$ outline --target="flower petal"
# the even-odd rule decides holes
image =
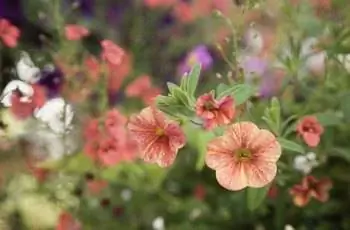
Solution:
[[[240,163],[236,164],[230,164],[217,170],[216,173],[216,177],[219,184],[223,187],[229,190],[236,191],[240,190],[244,188],[248,185],[248,181],[247,180],[245,164],[241,164]]]
[[[234,161],[234,157],[233,154],[234,148],[232,148],[232,142],[230,142],[230,137],[226,136],[222,136],[220,137],[215,139],[209,142],[207,146],[207,152],[205,160],[207,166],[213,169],[219,169],[226,166]]]
[[[273,134],[267,130],[259,130],[261,131],[257,132],[253,140],[250,144],[249,148],[252,149],[253,154],[257,159],[262,160],[265,162],[277,162],[281,155],[282,150],[280,145]]]
[[[276,162],[255,162],[257,163],[252,163],[248,166],[246,166],[247,170],[246,172],[247,176],[248,186],[258,188],[263,187],[270,183],[275,177],[277,172],[277,167],[275,163]]]

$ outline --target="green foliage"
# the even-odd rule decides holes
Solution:
[[[273,98],[271,101],[271,103],[270,107],[266,108],[264,112],[264,116],[262,118],[267,124],[272,131],[277,135],[281,134],[280,133],[281,127],[281,110],[279,102],[277,98]]]
[[[293,152],[300,153],[304,154],[305,153],[305,149],[300,145],[293,141],[285,139],[280,137],[279,139],[278,137],[278,141],[284,150],[285,150]]]
[[[252,211],[253,211],[259,207],[264,200],[269,190],[270,186],[271,185],[268,185],[262,188],[250,188],[250,187],[246,189],[247,197],[247,205],[249,210]]]
[[[219,84],[217,87],[216,92],[217,98],[221,98],[225,96],[231,96],[234,98],[235,102],[236,105],[240,105],[246,102],[250,97],[254,95],[255,91],[255,89],[251,86],[247,84],[238,84],[234,85],[231,87],[224,84]]]

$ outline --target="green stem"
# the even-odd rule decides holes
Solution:
[[[280,193],[276,201],[275,210],[275,219],[274,217],[275,225],[275,229],[283,229],[284,225],[285,206],[284,200],[284,196],[283,192],[285,191],[280,191]]]

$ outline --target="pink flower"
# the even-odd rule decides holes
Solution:
[[[144,0],[144,4],[148,7],[151,8],[164,7],[168,7],[172,5],[178,1],[179,0]]]
[[[156,97],[162,93],[162,90],[160,88],[156,87],[151,87],[151,88],[145,91],[144,92],[141,96],[142,100],[143,100],[144,104],[148,105],[152,105],[153,104]]]
[[[276,177],[277,168],[276,163],[281,154],[281,147],[273,134],[267,130],[260,129],[254,124],[250,122],[241,122],[232,125],[227,129],[223,136],[216,138],[208,143],[207,149],[206,162],[207,166],[215,170],[217,180],[222,187],[233,191],[240,190],[246,187],[252,187],[256,188],[263,187],[270,183]]]
[[[127,121],[126,117],[123,116],[118,110],[114,109],[109,111],[108,111],[105,118],[105,128],[109,135],[110,135],[116,139],[118,139],[122,138],[121,132],[124,131],[125,126]]]
[[[139,149],[141,153],[141,158],[145,161],[151,163],[157,163],[159,166],[164,167],[170,166],[175,160],[178,150],[184,146],[186,141],[185,136],[179,125],[172,121],[166,119],[165,114],[153,107],[147,107],[141,111],[139,115],[133,115],[130,119],[128,126],[131,136],[135,138],[135,140],[138,144]]]
[[[194,8],[189,3],[180,1],[174,8],[173,11],[173,13],[177,20],[183,23],[190,23],[194,21],[196,17],[195,14]]]
[[[122,153],[123,149],[121,144],[120,141],[110,137],[106,137],[106,138],[101,139],[99,143],[99,147],[97,152],[97,156],[98,160],[102,165],[107,166],[113,166],[123,160],[122,157]]]
[[[125,53],[123,49],[115,44],[110,40],[104,40],[100,42],[103,49],[102,54],[102,59],[107,61],[109,64],[114,65],[118,65],[121,63]]]
[[[196,104],[196,115],[203,119],[205,128],[210,129],[214,128],[219,125],[229,124],[234,117],[235,113],[234,102],[233,98],[229,96],[226,96],[218,100],[215,99],[213,93],[206,93],[198,98]]]
[[[127,53],[125,53],[121,61],[118,65],[114,65],[110,64],[108,66],[108,89],[110,92],[114,92],[118,91],[122,84],[125,78],[126,77],[130,74],[132,67],[132,58],[131,54]]]
[[[89,34],[89,30],[83,26],[79,25],[71,24],[65,26],[65,35],[68,40],[75,41],[80,40],[84,37],[88,36]]]
[[[315,116],[306,116],[298,123],[297,127],[297,131],[303,138],[306,144],[311,147],[315,147],[319,144],[320,140],[320,136],[323,134],[324,130],[321,124],[320,124]]]
[[[66,212],[64,212],[60,214],[57,226],[56,225],[56,230],[80,230],[82,229],[81,225],[78,221],[74,219],[72,215]]]
[[[4,19],[0,19],[0,37],[5,45],[11,48],[16,47],[17,45],[17,40],[19,39],[20,35],[20,30],[15,26],[11,24],[8,20]]]
[[[150,89],[152,84],[151,81],[150,76],[146,75],[141,75],[135,80],[129,84],[125,91],[126,96],[131,97],[140,97],[143,93],[146,90]]]
[[[294,198],[293,200],[295,205],[301,207],[305,206],[309,202],[312,197],[318,200],[318,201],[325,202],[328,200],[329,196],[329,191],[332,187],[332,182],[328,179],[324,179],[318,180],[312,176],[307,176],[305,177],[304,177],[301,183],[293,186],[290,191],[290,194],[295,197]]]

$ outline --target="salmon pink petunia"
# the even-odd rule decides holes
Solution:
[[[125,53],[121,61],[118,65],[110,64],[108,66],[108,90],[111,92],[116,92],[121,86],[125,78],[126,77],[130,74],[132,66],[132,58],[131,54],[127,53]]]
[[[17,27],[13,25],[6,19],[0,19],[0,38],[6,46],[12,48],[17,46],[17,40],[19,39],[20,35],[20,31]]]
[[[110,64],[113,65],[118,65],[121,63],[125,53],[123,49],[114,43],[110,40],[104,40],[100,42],[103,49],[102,54],[102,58]]]
[[[320,140],[320,136],[323,134],[324,130],[322,126],[319,122],[316,116],[305,116],[305,117],[301,119],[297,126],[297,131],[299,135],[301,135],[307,145],[311,147],[315,147],[319,144]]]
[[[196,115],[203,119],[205,128],[210,129],[214,128],[218,125],[229,124],[234,117],[235,113],[234,102],[233,98],[230,96],[225,96],[218,100],[214,99],[214,93],[210,92],[203,95],[198,98],[196,104]]]
[[[305,176],[302,181],[301,184],[294,185],[290,190],[290,194],[295,198],[293,200],[295,205],[301,207],[305,206],[310,200],[312,197],[319,201],[324,202],[328,201],[329,195],[329,191],[332,187],[332,182],[328,179],[326,178],[318,180],[312,176]]]
[[[142,159],[147,162],[152,163],[157,163],[159,166],[164,167],[170,166],[175,160],[178,150],[184,146],[186,141],[185,136],[180,126],[175,122],[171,121],[166,118],[165,114],[154,107],[151,106],[144,109],[137,115],[133,115],[130,119],[128,126],[131,136],[134,137],[138,145]]]
[[[227,129],[223,136],[216,138],[209,143],[207,147],[207,154],[205,159],[207,166],[215,170],[216,170],[216,177],[219,184],[226,189],[234,191],[243,189],[247,187],[259,188],[267,185],[275,178],[277,170],[276,163],[281,154],[281,147],[273,134],[267,130],[260,129],[254,124],[250,122],[240,122],[232,125]]]
[[[82,228],[80,223],[70,214],[66,212],[64,212],[60,214],[57,226],[56,225],[56,230],[81,230]]]
[[[122,137],[121,132],[123,131],[127,121],[126,117],[121,114],[118,110],[114,109],[109,111],[108,111],[105,118],[105,128],[108,133],[110,136],[116,138],[114,139],[119,139]]]
[[[118,163],[123,160],[122,155],[123,150],[124,152],[123,146],[120,140],[115,140],[117,139],[110,137],[109,137],[102,139],[99,143],[99,147],[97,152],[97,156],[98,160],[102,165],[107,166],[112,166],[117,164]]]
[[[152,85],[150,76],[146,75],[142,75],[140,76],[128,85],[125,92],[126,96],[131,97],[140,97],[144,91],[149,89],[151,86]]]
[[[65,26],[65,35],[68,40],[75,41],[80,40],[85,37],[89,35],[89,30],[83,26],[79,25],[71,24],[69,24]]]

